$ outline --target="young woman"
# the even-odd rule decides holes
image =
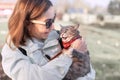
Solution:
[[[8,36],[5,44],[2,50],[2,65],[5,73],[13,80],[62,80],[67,73],[67,72],[69,68],[72,63],[71,55],[72,51],[71,49],[65,50],[63,52],[60,56],[50,61],[47,58],[44,54],[42,49],[44,45],[45,40],[47,39],[50,32],[52,32],[53,29],[54,31],[54,27],[53,23],[55,18],[55,12],[52,3],[48,0],[18,0],[12,15],[11,16],[9,20],[8,28],[9,30]],[[90,80],[95,78],[91,75],[87,75],[83,78],[90,79]],[[83,48],[80,50],[85,52],[86,48],[84,41],[81,41],[82,44],[83,42]]]

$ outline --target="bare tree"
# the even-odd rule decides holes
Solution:
[[[108,6],[108,12],[113,15],[120,15],[120,0],[111,0]]]

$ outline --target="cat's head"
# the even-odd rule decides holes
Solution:
[[[68,42],[73,38],[76,36],[80,35],[79,34],[78,27],[79,29],[79,24],[77,25],[71,25],[65,26],[61,26],[60,34],[60,38],[61,37],[63,42]]]

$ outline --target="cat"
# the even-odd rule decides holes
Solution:
[[[89,51],[88,51],[84,53],[82,53],[78,51],[75,49],[74,49],[72,53],[73,58],[72,56],[73,61],[72,65],[71,65],[69,70],[67,74],[66,75],[63,80],[75,80],[80,77],[84,77],[86,74],[90,72],[90,62]],[[75,40],[83,38],[80,36],[80,32],[78,31],[79,25],[71,26],[73,25],[69,25],[67,26],[62,26],[61,30],[60,31],[60,39],[61,39],[60,41],[62,48],[69,49],[67,48],[71,47],[71,45]]]

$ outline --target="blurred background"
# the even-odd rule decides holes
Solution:
[[[96,71],[96,80],[120,80],[120,55],[119,57],[120,49],[120,0],[50,0],[52,1],[54,5],[56,10],[57,16],[55,24],[56,25],[56,29],[59,29],[59,24],[65,25],[72,24],[80,24],[79,31],[82,33],[80,33],[85,39],[88,45],[88,48],[90,52],[91,62],[93,66]],[[9,18],[14,8],[14,7],[16,0],[0,0],[0,53],[4,44],[6,36],[8,30],[7,27],[8,27],[7,24]],[[10,80],[3,72],[2,68],[0,67],[0,80]],[[0,63],[1,61],[1,55],[0,57]]]

